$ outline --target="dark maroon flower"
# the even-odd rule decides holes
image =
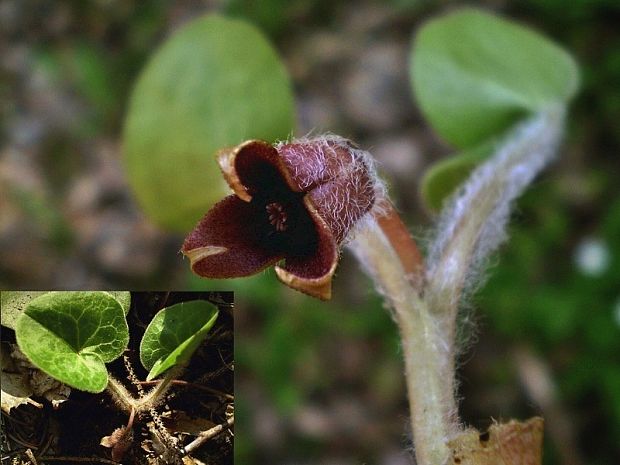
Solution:
[[[297,290],[322,299],[329,299],[331,295],[331,280],[338,262],[339,248],[352,228],[375,203],[379,186],[372,171],[366,152],[357,149],[347,140],[333,136],[277,144],[273,146],[260,140],[250,140],[218,154],[218,160],[224,176],[234,193],[216,204],[205,216],[185,240],[182,251],[190,260],[193,271],[199,275],[211,278],[231,278],[251,275],[273,265],[280,280]]]

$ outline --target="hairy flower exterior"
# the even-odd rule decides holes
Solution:
[[[280,280],[293,288],[318,298],[327,299],[331,298],[331,281],[337,265],[340,246],[357,222],[374,206],[381,191],[381,185],[376,179],[368,154],[356,148],[347,140],[333,135],[271,145],[263,141],[251,140],[219,153],[218,160],[224,176],[234,193],[214,206],[185,240],[182,251],[189,259],[193,271],[201,276],[213,278],[241,277],[253,274],[273,265]]]

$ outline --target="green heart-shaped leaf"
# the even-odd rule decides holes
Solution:
[[[151,380],[171,367],[176,365],[185,363],[204,339],[216,320],[218,315],[217,307],[206,301],[198,300],[176,304],[163,309],[157,313],[147,328],[140,345],[140,356],[143,366],[150,371],[146,380]]]
[[[425,116],[439,135],[459,148],[466,148],[480,143],[508,128],[525,115],[558,103],[565,103],[576,93],[579,78],[577,65],[568,53],[541,35],[525,27],[478,10],[467,8],[431,21],[422,27],[414,41],[411,62],[411,80],[416,98]]]
[[[229,192],[215,160],[216,150],[235,145],[245,140],[256,138],[272,141],[288,137],[294,126],[294,105],[289,77],[275,50],[257,29],[242,21],[210,15],[192,21],[178,31],[158,50],[142,73],[132,94],[124,130],[124,157],[129,181],[141,205],[150,218],[159,224],[173,230],[186,231],[195,225],[211,206]]]
[[[430,169],[425,172],[421,184],[421,191],[422,197],[426,205],[432,210],[439,211],[441,208],[445,199],[449,197],[455,190],[460,185],[465,181],[478,164],[491,155],[498,142],[494,139],[486,142],[472,149],[466,150],[443,160],[433,165]]]
[[[118,358],[127,346],[129,335],[123,307],[113,296],[106,292],[49,292],[30,301],[16,322],[16,336],[19,347],[33,364],[49,375],[75,388],[91,392],[100,392],[105,389],[108,379],[105,363]]]

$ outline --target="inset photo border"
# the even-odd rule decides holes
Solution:
[[[232,292],[180,292],[168,291],[146,292],[114,291],[1,291],[2,330],[1,334],[2,460],[20,463],[66,463],[81,462],[109,464],[185,464],[216,463],[224,465],[233,463],[234,414],[234,296]]]

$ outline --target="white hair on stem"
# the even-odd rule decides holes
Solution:
[[[554,158],[563,131],[565,110],[554,107],[533,116],[510,131],[491,157],[474,171],[465,183],[443,208],[436,230],[436,236],[430,247],[427,268],[427,298],[434,311],[447,317],[450,333],[454,332],[454,321],[464,293],[468,292],[480,284],[483,266],[486,260],[506,238],[506,226],[510,215],[512,203],[525,189],[540,171]]]
[[[409,280],[398,251],[379,224],[379,217],[370,215],[359,223],[352,249],[390,306],[401,336],[417,464],[447,464],[451,456],[447,441],[459,435],[464,430],[458,418],[455,372],[456,348],[456,320],[459,307],[464,308],[463,291],[471,290],[480,278],[480,270],[485,260],[506,237],[505,230],[513,201],[554,157],[562,133],[565,109],[549,108],[518,125],[508,133],[491,158],[476,169],[465,183],[447,203],[440,217],[427,262],[424,280]],[[382,194],[377,205],[385,205],[386,199]]]

